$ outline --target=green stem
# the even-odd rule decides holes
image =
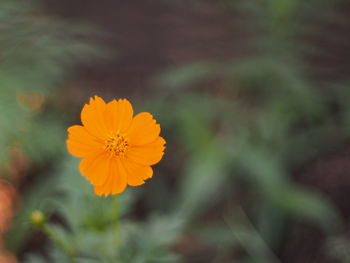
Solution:
[[[64,240],[63,240],[55,233],[51,230],[47,224],[44,224],[42,227],[43,232],[59,247],[71,258],[72,262],[77,263],[78,263],[77,259],[76,258],[76,254],[74,250],[67,244],[66,244]]]
[[[115,195],[113,198],[113,204],[112,206],[115,210],[114,217],[116,221],[115,222],[115,230],[114,228],[115,234],[115,244],[118,249],[120,247],[121,239],[120,222],[120,207],[119,196]]]

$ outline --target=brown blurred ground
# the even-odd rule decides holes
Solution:
[[[103,4],[95,1],[49,1],[49,10],[68,18],[97,25],[110,34],[106,44],[115,52],[115,58],[105,64],[85,69],[83,79],[87,84],[96,86],[102,91],[113,89],[116,96],[121,97],[128,95],[145,95],[145,89],[150,85],[149,79],[162,70],[168,67],[196,62],[217,61],[224,61],[239,56],[244,52],[244,45],[239,44],[244,37],[242,32],[232,19],[231,11],[223,4],[219,4],[214,1],[201,1],[190,3],[179,1],[146,0],[140,1],[103,1]]]

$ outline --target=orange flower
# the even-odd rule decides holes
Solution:
[[[156,123],[151,114],[146,112],[139,113],[133,118],[133,108],[129,101],[125,99],[114,100],[106,104],[102,98],[95,96],[95,98],[90,98],[90,103],[83,106],[81,114],[81,119],[83,126],[79,125],[75,125],[68,128],[68,135],[67,146],[70,153],[74,156],[84,158],[80,163],[80,172],[94,185],[95,193],[100,196],[102,195],[117,194],[123,192],[127,185],[134,186],[142,185],[146,179],[151,178],[153,174],[151,166],[157,163],[161,160],[164,153],[165,145],[165,140],[159,136],[160,130],[160,125]]]

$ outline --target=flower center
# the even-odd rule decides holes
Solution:
[[[108,140],[106,141],[105,148],[107,150],[112,154],[117,155],[117,156],[125,154],[126,151],[128,147],[128,143],[126,139],[122,136],[118,134],[114,136],[110,136]]]

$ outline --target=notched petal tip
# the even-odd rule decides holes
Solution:
[[[163,144],[165,150],[166,140],[161,136],[159,136],[158,139],[160,142],[158,143]]]
[[[153,171],[152,167],[149,167],[149,168],[146,174],[147,176],[146,180],[147,179],[149,179],[153,177]]]
[[[94,190],[95,194],[99,196],[99,197],[103,197],[103,196],[107,197],[109,195],[105,193],[101,187],[96,187],[95,185]]]
[[[124,98],[123,99],[119,99],[118,102],[122,104],[120,105],[124,105],[122,106],[125,107],[130,108],[127,110],[131,110],[133,114],[133,108],[131,103],[128,99]]]
[[[120,98],[119,97],[118,102],[126,102],[130,103],[130,101],[128,99],[124,98]]]
[[[73,125],[67,128],[68,135],[70,135],[76,131],[78,129],[85,128],[81,125]]]
[[[118,190],[113,190],[111,193],[111,195],[115,195],[123,193],[126,189],[127,185],[125,184],[123,188]]]
[[[95,191],[94,189],[95,194],[101,197],[103,194],[104,193],[102,193],[98,191],[97,192],[95,187]]]
[[[98,103],[102,104],[106,104],[106,102],[100,97],[96,95],[95,96],[95,102]]]
[[[89,98],[89,102],[83,106],[90,106],[96,103],[102,103],[106,104],[106,103],[102,98],[97,95],[93,95],[95,96]]]

